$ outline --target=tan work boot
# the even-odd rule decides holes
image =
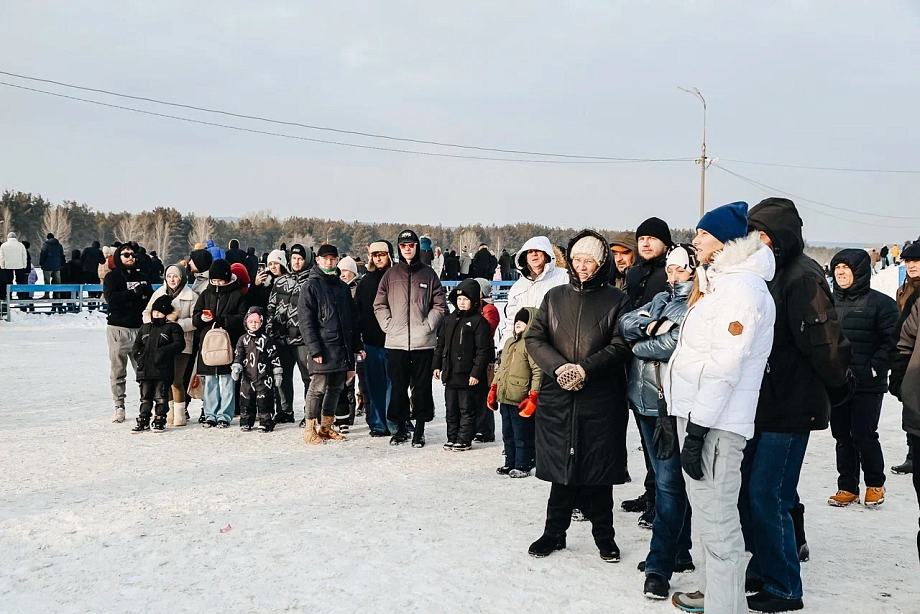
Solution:
[[[174,425],[174,401],[168,401],[168,406],[169,408],[167,413],[166,420],[167,425]]]
[[[852,504],[859,504],[859,495],[843,490],[839,490],[836,494],[831,496],[828,500],[828,504],[835,507],[845,507]]]
[[[318,445],[323,443],[323,439],[320,438],[316,430],[316,419],[310,419],[306,421],[303,438],[304,442],[311,445]]]
[[[186,411],[186,403],[174,403],[173,417],[172,424],[175,426],[187,426]]]
[[[885,486],[880,487],[867,487],[865,493],[864,502],[867,507],[873,507],[881,505],[885,499]]]
[[[335,420],[335,416],[327,416],[323,415],[321,419],[321,427],[318,434],[319,437],[325,440],[332,440],[336,441],[345,440],[345,437],[336,431],[333,426]]]

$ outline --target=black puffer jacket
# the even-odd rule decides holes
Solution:
[[[498,262],[495,256],[486,248],[480,248],[473,257],[470,270],[470,277],[477,277],[486,279],[490,281],[493,279]]]
[[[174,377],[174,357],[183,352],[186,346],[184,333],[179,325],[164,319],[143,324],[136,335],[132,351],[137,363],[136,375],[138,382],[148,380],[172,381]]]
[[[304,341],[298,325],[298,305],[302,286],[310,274],[311,269],[305,268],[299,271],[286,273],[274,281],[267,308],[267,333],[280,345],[286,345],[295,346],[304,345]]]
[[[83,271],[87,273],[97,273],[99,264],[104,264],[106,260],[100,247],[99,241],[93,241],[91,246],[84,249],[80,258]]]
[[[357,325],[357,313],[348,285],[341,281],[337,272],[331,275],[322,272],[318,267],[313,267],[300,292],[298,306],[298,321],[302,337],[311,357],[322,356],[322,364],[313,360],[309,361],[308,368],[310,373],[324,373],[354,370],[354,354],[363,349]]]
[[[869,255],[862,249],[846,249],[835,255],[830,265],[832,271],[840,264],[845,264],[853,273],[855,282],[848,288],[842,290],[834,279],[834,296],[837,312],[842,321],[843,331],[852,348],[850,368],[857,380],[856,391],[871,393],[885,393],[888,389],[888,375],[890,368],[889,353],[894,345],[893,341],[895,328],[899,316],[896,302],[890,297],[870,288],[871,278],[871,263]]]
[[[666,256],[662,255],[647,261],[641,260],[626,271],[626,292],[629,297],[631,309],[636,309],[650,302],[657,294],[668,291],[666,267]],[[611,262],[611,269],[616,270]]]
[[[844,335],[823,270],[818,263],[803,253],[802,222],[792,201],[782,198],[768,198],[749,211],[748,222],[751,229],[765,232],[772,241],[776,264],[776,274],[768,286],[776,305],[776,323],[774,329],[774,341],[761,388],[755,423],[756,428],[766,432],[803,433],[827,428],[831,409],[828,390],[843,387],[853,351]]]
[[[120,254],[125,250],[134,251],[129,244],[123,244],[116,251],[113,257],[115,268],[106,275],[103,281],[103,289],[108,311],[107,323],[112,326],[131,328],[140,328],[143,323],[143,312],[153,292],[152,288],[146,275],[136,268],[132,269],[127,269]]]
[[[487,367],[494,359],[493,337],[490,326],[480,312],[480,286],[473,278],[461,282],[449,295],[448,299],[454,306],[456,310],[446,316],[439,331],[434,357],[434,368],[442,370],[440,377],[445,386],[456,388],[468,388],[470,376],[476,378],[482,386],[487,385],[486,377]],[[471,310],[462,312],[456,309],[458,294],[462,294],[470,298],[472,305]]]
[[[543,372],[536,413],[536,476],[543,480],[570,485],[611,485],[624,483],[626,475],[626,432],[628,417],[625,384],[625,364],[630,356],[630,350],[618,332],[618,320],[631,309],[625,293],[608,285],[611,259],[606,249],[607,256],[594,276],[582,284],[569,267],[570,283],[552,288],[546,295],[526,338],[527,351]],[[554,372],[565,363],[576,363],[586,371],[585,387],[577,392],[566,391],[557,384]],[[592,231],[586,230],[570,241],[568,254],[578,239],[591,234],[605,244],[605,238]]]
[[[230,336],[232,349],[243,332],[243,320],[246,309],[244,298],[240,290],[239,283],[234,274],[230,283],[222,286],[217,286],[210,282],[202,290],[194,307],[192,320],[197,332],[195,347],[200,348],[205,335],[213,326],[224,328]],[[226,375],[231,373],[231,365],[212,367],[204,365],[199,352],[197,370],[197,375]],[[201,318],[203,310],[210,310],[214,318],[212,322],[205,323]]]

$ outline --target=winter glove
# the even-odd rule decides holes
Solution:
[[[490,387],[487,399],[487,407],[493,411],[497,411],[498,407],[497,396],[497,384],[493,383]]]
[[[689,477],[695,480],[701,480],[703,477],[702,460],[702,451],[706,435],[709,431],[709,427],[702,427],[688,421],[686,431],[686,435],[680,455],[680,459],[683,470]]]
[[[273,383],[275,388],[280,389],[282,385],[283,381],[283,372],[280,370],[273,372]]]
[[[139,298],[146,300],[149,299],[152,293],[149,284],[144,282],[142,283],[138,283],[133,289],[133,290]]]
[[[586,375],[584,369],[579,365],[571,363],[567,363],[558,368],[555,373],[559,386],[564,389],[570,391],[578,391],[582,389],[584,385]]]
[[[233,363],[231,366],[231,376],[234,381],[239,381],[241,376],[242,370],[242,365],[238,363]]]
[[[532,416],[536,408],[538,397],[538,391],[531,391],[528,396],[518,405],[519,415],[522,417],[528,418]]]
[[[656,421],[653,437],[653,444],[657,451],[656,457],[661,461],[665,461],[671,458],[677,449],[676,419],[668,415],[661,416],[660,414]]]
[[[837,407],[844,404],[852,397],[855,392],[855,388],[857,381],[851,370],[847,370],[845,381],[840,387],[830,388],[827,390],[830,401],[832,407]]]

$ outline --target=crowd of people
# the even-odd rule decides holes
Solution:
[[[168,267],[135,243],[88,247],[65,264],[61,246],[50,234],[42,250],[41,265],[80,277],[84,283],[103,282],[115,423],[126,421],[127,363],[133,366],[142,396],[134,433],[187,425],[189,398],[202,399],[199,421],[204,428],[228,428],[238,414],[241,430],[267,432],[295,420],[294,367],[304,385],[303,441],[311,446],[346,439],[356,417],[364,416],[371,436],[422,449],[435,411],[433,381],[443,384],[449,452],[464,452],[495,439],[495,413],[500,414],[504,462],[495,472],[514,479],[535,476],[551,483],[543,535],[529,546],[530,555],[543,558],[564,547],[571,521],[588,519],[601,559],[620,561],[613,521],[613,487],[629,480],[626,443],[630,412],[635,418],[645,459],[644,494],[622,503],[652,535],[641,569],[645,575],[643,594],[690,612],[784,612],[804,608],[800,566],[809,556],[797,486],[811,432],[830,428],[836,443],[838,487],[828,504],[879,506],[885,502],[884,460],[877,432],[883,397],[889,391],[901,400],[909,454],[897,472],[910,473],[920,434],[920,301],[920,243],[906,244],[896,257],[906,264],[907,279],[894,300],[870,288],[874,262],[866,250],[844,249],[830,262],[831,285],[823,268],[805,254],[801,218],[791,200],[771,197],[750,209],[741,201],[710,210],[699,222],[692,244],[674,243],[666,221],[650,217],[635,230],[610,237],[585,229],[561,248],[540,235],[527,240],[515,254],[494,255],[484,243],[476,252],[445,253],[408,228],[396,237],[396,247],[381,237],[354,259],[331,245],[284,245],[259,257],[232,240],[226,252],[209,241]],[[28,264],[14,235],[0,247],[0,267],[21,270]],[[670,594],[671,577],[701,568],[699,590]],[[491,279],[512,280],[503,317],[492,299]],[[697,525],[698,542],[691,541],[691,523]]]

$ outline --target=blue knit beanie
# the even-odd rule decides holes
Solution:
[[[697,224],[697,228],[706,231],[720,241],[724,243],[747,236],[748,232],[747,214],[748,204],[742,201],[738,201],[721,206],[706,213]]]

